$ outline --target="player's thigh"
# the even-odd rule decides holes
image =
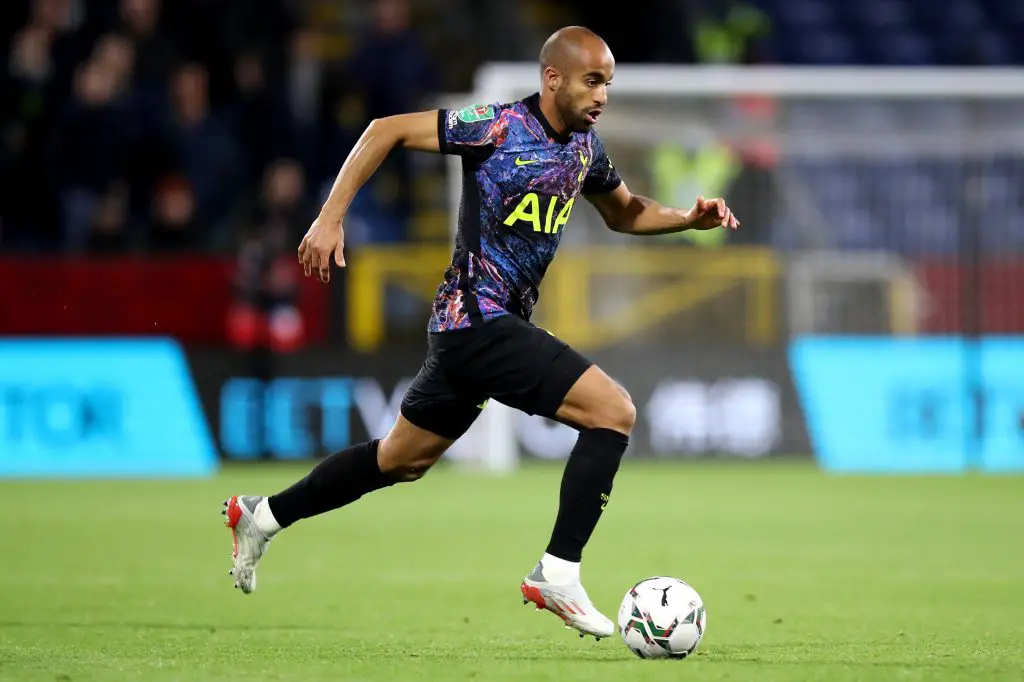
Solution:
[[[446,369],[432,351],[404,395],[400,409],[400,415],[393,428],[382,442],[380,459],[382,467],[401,468],[428,466],[437,461],[451,445],[467,431],[480,414],[483,398],[470,397],[453,385],[448,378]]]
[[[555,414],[555,419],[564,423],[587,429],[603,428],[614,430],[629,435],[635,423],[636,413],[633,403],[627,391],[596,365],[591,365],[578,378],[565,394]]]
[[[571,389],[589,369],[594,364],[554,335],[519,318],[509,316],[494,322],[490,326],[495,336],[482,355],[469,364],[469,368],[476,380],[479,390],[508,406],[532,415],[538,415],[554,419]]]

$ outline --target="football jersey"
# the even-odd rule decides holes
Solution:
[[[434,302],[428,329],[435,332],[469,327],[499,315],[514,314],[528,320],[539,295],[539,286],[559,244],[576,199],[581,194],[608,193],[622,183],[595,131],[557,134],[540,110],[538,93],[519,101],[471,106],[460,110],[439,110],[438,131],[441,152],[462,157],[462,194],[454,254]]]

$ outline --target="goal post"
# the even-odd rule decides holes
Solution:
[[[624,64],[617,66],[608,105],[596,128],[617,168],[633,190],[669,204],[689,206],[697,194],[726,196],[743,222],[744,238],[774,255],[782,300],[775,313],[783,338],[810,333],[846,334],[877,333],[909,335],[925,333],[934,295],[920,285],[921,264],[953,258],[971,243],[983,250],[1024,249],[1024,125],[1024,69],[673,66]],[[498,474],[513,470],[522,457],[523,420],[510,409],[492,401],[459,448],[456,461]],[[446,106],[512,101],[538,90],[541,72],[535,63],[487,63],[477,71],[472,92],[449,98]],[[577,208],[559,251],[609,246],[638,250],[646,247],[602,228],[594,210]],[[447,165],[451,225],[454,235],[461,191],[460,159],[449,158]],[[593,301],[628,297],[613,283],[595,281]],[[733,249],[730,243],[685,241],[662,239],[658,245]],[[538,305],[556,333],[560,312],[543,309],[552,298],[546,287]],[[983,224],[1000,226],[977,235]]]

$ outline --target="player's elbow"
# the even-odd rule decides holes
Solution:
[[[611,231],[623,234],[629,234],[633,233],[635,224],[635,216],[630,214],[626,209],[612,213],[608,213],[603,216],[605,224]]]
[[[437,123],[437,113],[434,111],[399,114],[375,119],[370,123],[368,130],[381,139],[391,148],[401,146],[408,149],[424,151],[439,151],[439,141]]]
[[[615,232],[625,234],[634,234],[637,224],[644,212],[644,202],[635,195],[630,195],[627,201],[606,206],[600,212],[608,228]]]
[[[624,234],[629,234],[632,230],[627,220],[623,217],[619,216],[613,217],[605,217],[605,224],[611,231]]]
[[[401,127],[396,116],[390,116],[372,119],[367,127],[366,132],[372,138],[377,139],[388,144],[389,147],[393,147],[401,141]]]

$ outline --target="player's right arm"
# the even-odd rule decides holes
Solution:
[[[314,271],[321,282],[329,282],[329,267],[332,252],[337,266],[345,267],[343,219],[358,190],[365,184],[391,151],[398,146],[415,150],[437,152],[441,150],[438,121],[441,114],[436,110],[390,116],[372,121],[352,149],[342,166],[319,214],[300,244],[297,255],[307,277]]]
[[[500,138],[504,125],[494,105],[476,105],[458,111],[444,109],[397,115],[374,120],[366,129],[347,157],[319,214],[300,244],[297,255],[307,277],[314,272],[320,281],[328,283],[331,254],[339,267],[345,267],[343,219],[355,195],[395,147],[483,159],[492,151]]]
[[[444,109],[397,115],[375,120],[368,126],[347,157],[318,216],[299,246],[299,260],[307,277],[314,271],[321,282],[329,282],[329,269],[331,254],[339,267],[345,267],[343,219],[355,195],[381,164],[391,150],[398,146],[409,149],[483,159],[492,151],[500,139],[504,123],[497,113],[497,105],[475,105],[458,111]]]

